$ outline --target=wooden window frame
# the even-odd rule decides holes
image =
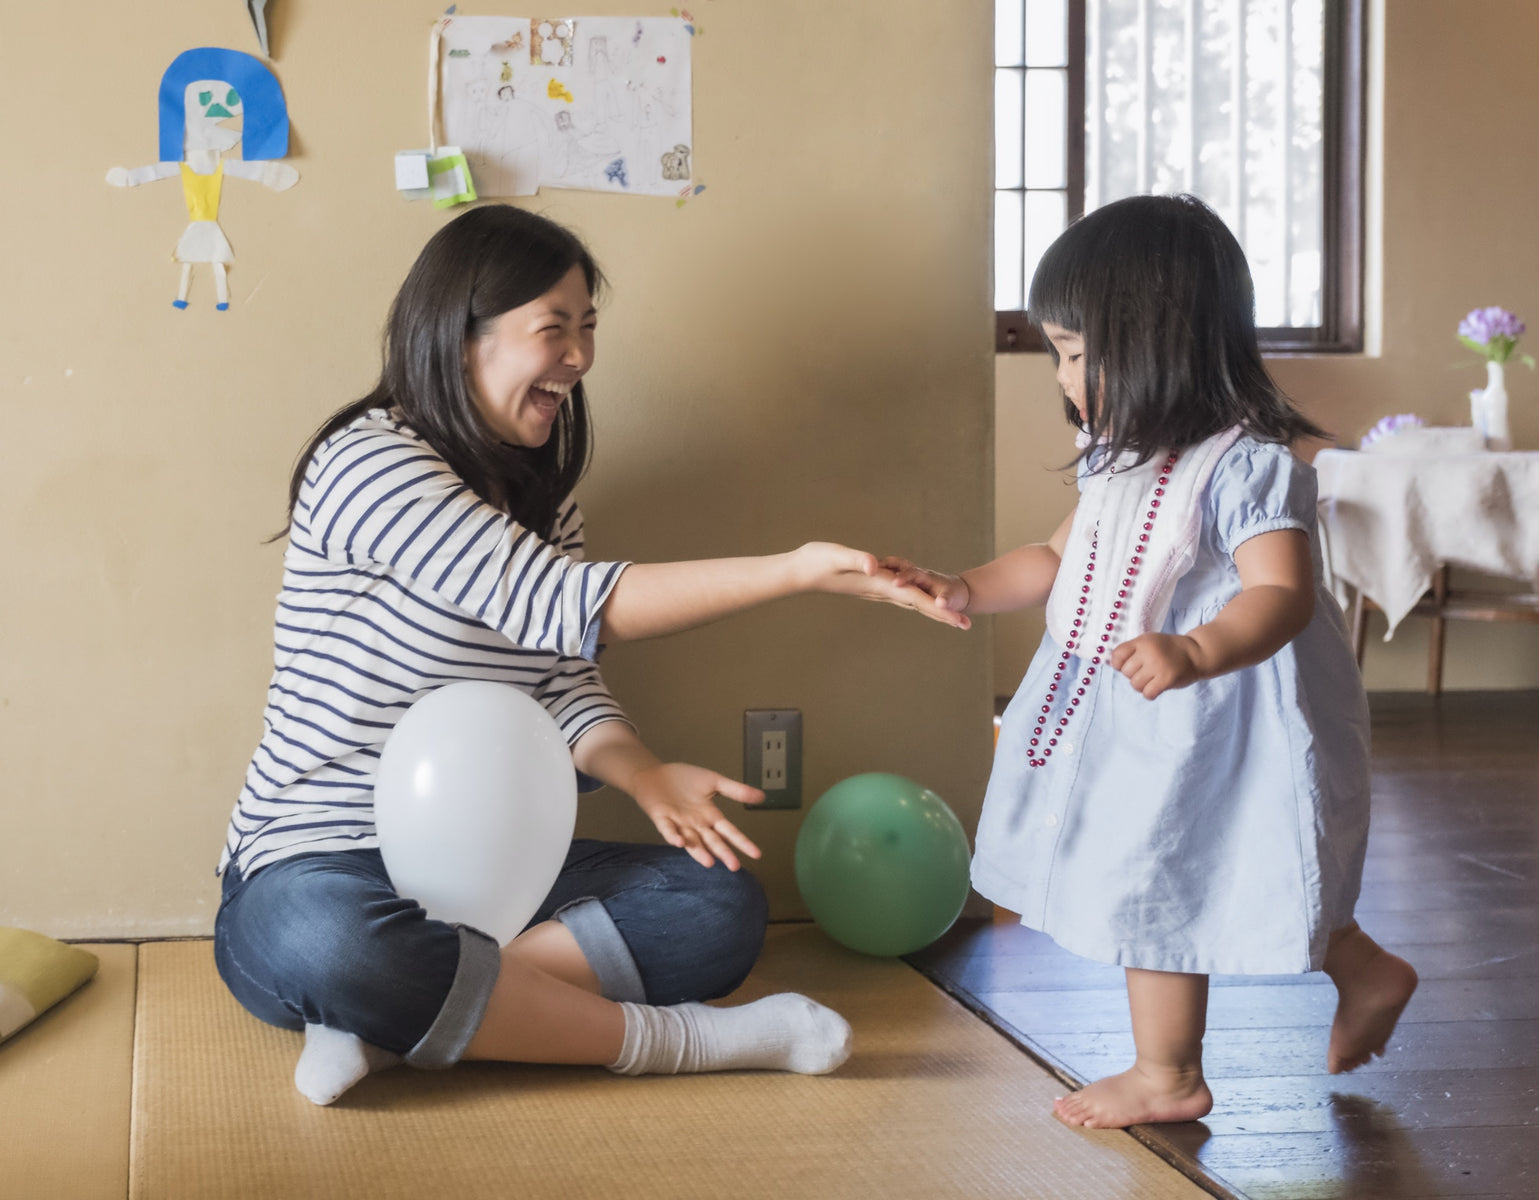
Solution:
[[[1318,327],[1263,327],[1257,331],[1263,352],[1270,355],[1360,353],[1363,347],[1364,180],[1366,71],[1365,0],[1324,0],[1325,36],[1322,89],[1323,197],[1321,323]],[[1067,219],[1071,221],[1084,214],[1085,176],[1086,0],[1068,0]],[[996,353],[1044,352],[1047,348],[1023,311],[996,311]]]

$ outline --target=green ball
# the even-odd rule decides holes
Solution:
[[[900,775],[869,772],[849,778],[828,789],[811,808],[800,829],[795,847],[795,873],[800,894],[818,924],[835,940],[852,949],[874,956],[897,956],[923,948],[947,931],[959,916],[969,892],[969,849],[966,834],[954,813],[936,793]]]

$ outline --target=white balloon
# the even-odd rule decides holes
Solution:
[[[374,787],[375,820],[384,863],[398,894],[417,900],[433,918],[475,926],[504,944],[520,933],[550,890],[562,866],[573,835],[576,810],[576,775],[569,748],[558,726],[537,701],[513,686],[486,681],[465,681],[438,688],[414,704],[392,730],[382,752]]]

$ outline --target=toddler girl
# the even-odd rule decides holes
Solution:
[[[1076,954],[1125,967],[1137,1060],[1131,1068],[1057,1101],[1055,1112],[1066,1123],[1101,1128],[1201,1118],[1213,1104],[1201,1067],[1208,975],[1326,971],[1340,994],[1327,1057],[1331,1073],[1354,1069],[1382,1051],[1417,981],[1411,965],[1376,945],[1353,921],[1369,819],[1369,718],[1341,614],[1321,582],[1314,471],[1288,452],[1289,441],[1321,432],[1288,403],[1264,370],[1254,325],[1252,281],[1241,248],[1217,215],[1195,198],[1139,196],[1110,204],[1075,222],[1046,252],[1032,282],[1028,309],[1050,346],[1070,421],[1080,429],[1079,504],[1045,544],[1028,545],[955,577],[885,560],[949,611],[978,615],[1046,603],[1048,633],[1004,717],[978,835],[972,878],[978,890]]]

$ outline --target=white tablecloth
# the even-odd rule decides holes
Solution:
[[[1386,612],[1389,627],[1385,640],[1430,586],[1436,571],[1445,564],[1530,582],[1539,591],[1539,452],[1488,452],[1431,456],[1324,450],[1314,460],[1319,483],[1321,525],[1333,586],[1340,597],[1343,582],[1365,594]]]

